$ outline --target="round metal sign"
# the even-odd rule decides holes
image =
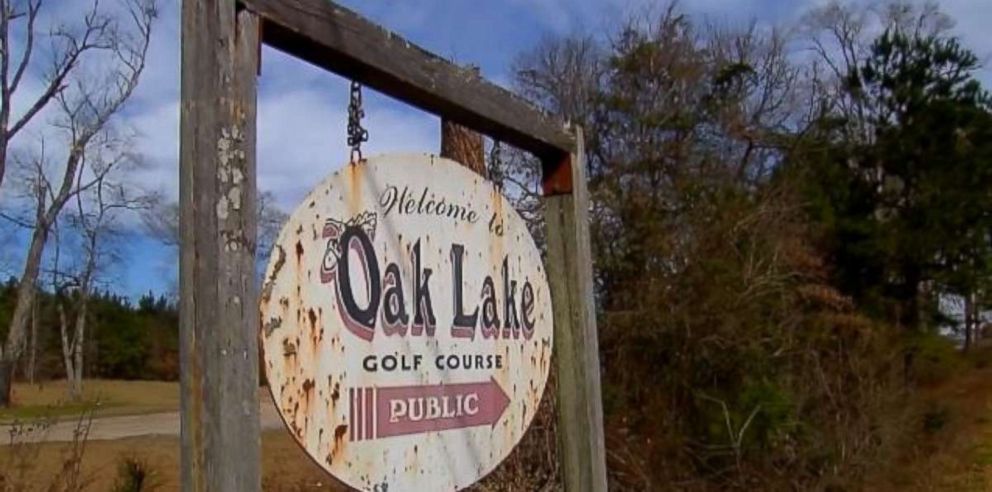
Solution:
[[[552,350],[552,314],[549,288],[539,251],[520,216],[492,183],[450,160],[428,155],[385,155],[344,167],[317,187],[295,211],[281,232],[266,273],[260,308],[265,370],[275,403],[293,436],[312,458],[335,477],[355,489],[374,491],[459,490],[472,484],[495,468],[521,439],[536,413],[547,381]]]

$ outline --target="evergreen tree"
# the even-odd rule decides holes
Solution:
[[[884,315],[912,331],[935,326],[939,296],[945,293],[963,294],[979,288],[988,279],[990,214],[989,192],[992,188],[992,121],[989,111],[989,97],[973,75],[978,66],[977,58],[952,38],[908,36],[896,29],[884,32],[874,43],[868,59],[848,75],[848,90],[861,102],[873,131],[870,141],[850,141],[845,121],[828,112],[818,121],[815,144],[805,146],[806,191],[834,264],[837,284],[878,315]]]

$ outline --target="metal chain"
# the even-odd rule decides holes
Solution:
[[[350,158],[352,163],[358,163],[363,160],[361,148],[362,143],[368,141],[369,135],[367,130],[361,125],[361,121],[365,114],[362,104],[362,95],[361,86],[357,81],[352,81],[350,91],[350,99],[348,109],[347,143],[351,150]]]
[[[494,140],[490,155],[488,170],[489,178],[498,188],[503,188],[504,174],[503,166],[501,156],[501,142]]]

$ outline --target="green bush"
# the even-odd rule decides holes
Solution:
[[[928,409],[923,413],[922,418],[923,430],[929,434],[934,434],[940,431],[947,425],[951,418],[951,412],[947,407],[931,402]]]
[[[923,384],[931,384],[938,383],[947,379],[955,373],[963,368],[963,360],[960,356],[959,351],[952,340],[935,333],[921,333],[909,338],[907,349],[911,357],[909,363],[910,376],[916,381]]]

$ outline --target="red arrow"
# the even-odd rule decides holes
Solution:
[[[511,401],[494,378],[485,382],[415,386],[381,387],[374,389],[374,405],[368,405],[368,391],[359,393],[366,393],[366,397],[356,402],[356,411],[353,415],[354,427],[368,429],[361,438],[370,439],[465,428],[486,425],[496,426]],[[372,423],[374,428],[369,429]]]

